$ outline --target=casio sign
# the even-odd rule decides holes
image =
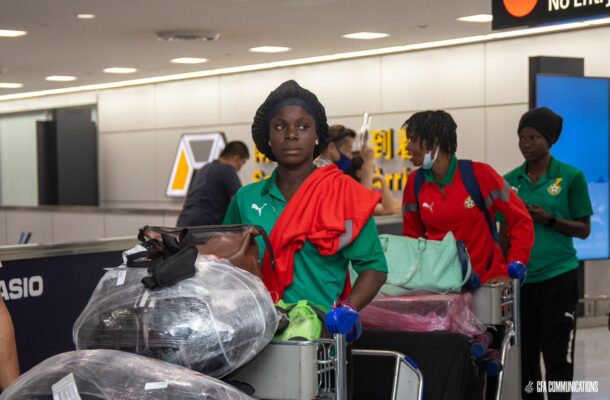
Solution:
[[[42,276],[33,276],[31,277],[15,278],[11,279],[7,282],[3,280],[0,280],[0,293],[5,300],[15,300],[30,297],[38,297],[42,295],[44,287]]]

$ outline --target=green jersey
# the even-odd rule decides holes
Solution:
[[[351,244],[331,256],[322,256],[314,245],[306,241],[301,249],[295,253],[293,283],[285,290],[283,300],[288,303],[294,303],[300,300],[309,300],[315,304],[322,305],[330,309],[335,300],[343,291],[350,263],[356,272],[360,273],[365,270],[375,270],[387,273],[387,264],[378,237],[378,232],[372,216]],[[277,168],[270,178],[242,187],[232,199],[224,219],[224,224],[254,224],[262,226],[269,235],[287,203],[276,184]],[[262,262],[266,244],[258,237],[259,259]]]
[[[591,216],[593,212],[588,191],[587,183],[583,172],[574,167],[552,158],[547,173],[533,184],[527,175],[526,163],[506,174],[505,178],[526,204],[538,205],[557,218],[568,220]],[[572,237],[563,234],[550,227],[539,224],[534,224],[535,240],[528,267],[527,283],[535,283],[547,280],[562,274],[578,267],[578,263]]]

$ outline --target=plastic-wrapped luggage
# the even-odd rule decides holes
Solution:
[[[235,267],[225,260],[199,255],[195,263],[196,273],[192,278],[183,280],[171,286],[150,290],[141,285],[142,278],[148,275],[146,268],[129,268],[121,267],[108,271],[101,279],[88,304],[75,323],[73,334],[76,349],[113,349],[144,355],[187,367],[214,377],[222,377],[250,360],[272,340],[277,324],[277,315],[271,298],[260,279]]]
[[[409,332],[420,332],[445,331],[459,333],[472,337],[479,335],[485,330],[485,326],[478,320],[473,311],[473,297],[469,292],[459,294],[430,294],[378,297],[360,312],[364,327],[373,329]]]
[[[106,400],[134,400],[138,399],[161,400],[247,400],[251,398],[229,385],[191,370],[164,362],[133,354],[110,350],[88,350],[63,353],[52,357],[39,364],[20,377],[0,396],[1,400],[52,400],[55,393],[57,399]]]

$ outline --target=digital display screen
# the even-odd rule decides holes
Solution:
[[[608,205],[609,207],[609,187],[608,183],[609,169],[609,112],[610,106],[609,79],[603,78],[552,76],[538,75],[536,85],[536,106],[549,108],[563,117],[563,128],[559,141],[551,147],[551,154],[560,161],[575,166],[584,172],[587,181],[594,214],[591,218],[591,234],[587,240],[573,239],[579,260],[605,259],[610,257]]]

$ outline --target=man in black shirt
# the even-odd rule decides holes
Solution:
[[[221,224],[232,196],[242,186],[237,173],[249,158],[249,152],[247,147],[242,141],[234,141],[227,144],[217,160],[207,164],[196,172],[181,213],[178,219],[177,226],[187,226]]]

